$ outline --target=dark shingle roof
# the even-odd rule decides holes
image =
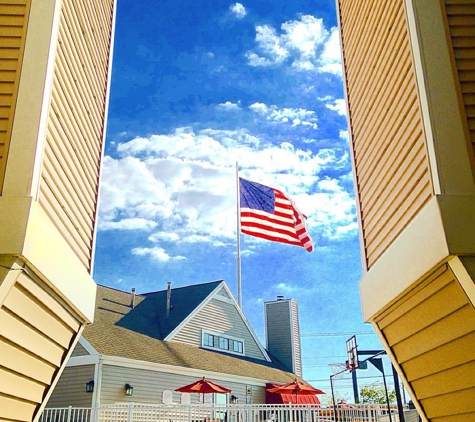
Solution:
[[[222,281],[217,281],[179,288],[172,289],[171,300],[172,307],[169,318],[165,318],[166,306],[166,290],[136,296],[135,309],[130,308],[132,294],[99,285],[97,290],[95,319],[93,324],[85,328],[84,337],[101,355],[118,356],[143,361],[258,378],[269,381],[288,382],[294,379],[295,375],[285,370],[282,364],[275,360],[271,363],[255,359],[235,357],[235,356],[202,349],[196,346],[170,341],[162,340],[187,317]]]

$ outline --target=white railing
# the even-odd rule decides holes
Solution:
[[[95,409],[87,408],[46,408],[38,422],[377,422],[388,421],[387,408],[383,410],[379,405],[353,405],[349,407],[345,405],[262,405],[253,404],[249,405],[236,404],[228,405],[213,405],[209,404],[189,405],[174,404],[170,405],[158,404],[129,403],[121,404],[102,405]],[[398,421],[397,412],[392,414],[394,422]]]
[[[45,408],[40,418],[40,421],[47,422],[94,422],[93,417],[93,409],[84,407],[74,407],[70,406],[66,408]]]

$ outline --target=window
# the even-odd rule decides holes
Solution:
[[[205,333],[203,338],[203,342],[204,346],[213,347],[214,347],[214,335],[207,333]]]
[[[243,354],[243,343],[240,341],[233,340],[233,351],[239,353]]]
[[[219,337],[219,347],[220,349],[229,350],[229,341],[228,339],[223,337]]]
[[[244,340],[225,335],[206,331],[202,330],[202,347],[210,349],[216,349],[231,352],[229,353],[244,355]]]

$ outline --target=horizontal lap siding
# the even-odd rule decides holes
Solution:
[[[213,299],[208,303],[173,337],[173,341],[181,342],[197,346],[201,346],[201,335],[202,329],[209,330],[245,340],[244,341],[245,356],[260,359],[265,359],[262,353],[234,305],[220,300]]]
[[[292,332],[294,343],[293,341],[294,361],[295,365],[294,372],[298,375],[302,375],[301,355],[300,338],[300,331],[299,324],[294,322],[299,322],[298,313],[298,303],[295,301],[291,301],[291,315],[293,323],[292,328],[293,334]]]
[[[80,366],[66,367],[63,372],[46,406],[47,408],[72,406],[77,407],[91,407],[93,394],[86,392],[86,383],[94,379],[95,365],[84,365]]]
[[[445,4],[450,34],[454,51],[455,62],[459,78],[464,108],[468,126],[472,151],[475,157],[475,23],[475,1],[445,0]]]
[[[266,346],[270,353],[275,356],[290,369],[293,369],[293,365],[294,361],[293,357],[294,347],[291,336],[292,327],[290,315],[291,310],[289,301],[283,301],[279,302],[273,302],[266,305],[265,317],[266,317],[267,342]]]
[[[80,326],[69,310],[60,304],[54,294],[43,288],[25,274],[21,274],[0,309],[0,354],[2,358],[0,368],[0,420],[7,419],[13,419],[21,421],[29,421],[42,400],[46,389],[51,383],[56,372],[63,362]]]
[[[450,268],[443,266],[431,278],[400,301],[391,309],[383,314],[376,322],[384,335],[430,421],[448,421],[475,420],[475,402],[465,398],[475,396],[475,380],[473,376],[475,370],[475,310]]]
[[[0,196],[2,191],[10,139],[19,81],[21,64],[24,47],[29,8],[30,4],[30,0],[17,0],[11,1],[0,0]]]
[[[340,0],[339,5],[345,75],[356,177],[367,268],[371,267],[427,202],[433,194],[425,139],[405,15],[403,0],[354,2],[347,0]]]
[[[113,4],[112,0],[106,1],[98,0],[85,2],[74,0],[64,0],[62,6],[59,29],[59,39],[56,56],[41,182],[39,201],[47,213],[86,268],[90,270],[92,254],[94,226],[96,221],[97,199],[105,113]]]
[[[172,391],[173,403],[180,403],[181,393],[175,391],[175,389],[194,382],[200,378],[200,376],[186,375],[157,371],[116,366],[105,364],[102,370],[102,380],[100,398],[102,404],[120,403],[162,403],[162,399],[163,391]],[[231,389],[233,394],[237,396],[244,402],[246,391],[246,384],[206,377],[222,386]],[[264,388],[253,386],[252,391],[255,402],[264,402]],[[134,386],[133,397],[126,397],[124,388],[126,383]],[[191,403],[200,403],[200,394],[190,394]]]

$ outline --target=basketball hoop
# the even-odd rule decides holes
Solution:
[[[358,357],[358,353],[356,340],[356,336],[352,336],[351,338],[347,340],[346,344],[347,352],[347,356],[346,367],[349,371],[353,371],[357,369],[358,369],[359,365]]]
[[[347,369],[346,364],[342,363],[334,363],[332,364],[328,364],[329,369],[330,369],[334,376],[334,379],[343,379],[344,375],[345,369]]]

